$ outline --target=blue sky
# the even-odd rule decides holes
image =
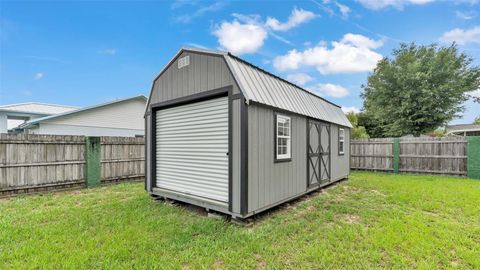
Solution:
[[[402,42],[448,45],[452,41],[457,41],[460,49],[476,59],[474,65],[480,65],[480,0],[450,1],[409,0],[307,1],[256,2],[244,1],[174,1],[170,2],[132,1],[0,1],[0,104],[34,101],[80,106],[85,106],[139,94],[148,95],[152,80],[182,45],[228,50],[271,72],[290,79],[348,109],[362,109],[361,86],[379,58],[387,56]],[[480,105],[469,101],[465,115],[453,123],[470,123],[480,112]]]

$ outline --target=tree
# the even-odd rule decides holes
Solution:
[[[430,132],[447,123],[465,110],[461,104],[469,98],[467,92],[480,88],[480,68],[471,66],[473,59],[463,53],[459,53],[455,43],[448,47],[439,47],[435,44],[427,46],[418,46],[414,43],[411,44],[401,44],[399,49],[393,49],[393,59],[385,58],[380,61],[374,71],[369,77],[366,85],[362,85],[363,91],[361,96],[364,100],[365,117],[376,131],[375,137],[400,136],[411,134],[417,136]],[[366,125],[367,130],[371,136],[374,136],[368,126]]]
[[[379,120],[375,119],[372,115],[365,112],[361,112],[357,114],[358,121],[358,125],[361,126],[365,127],[366,131],[369,136],[373,138],[377,138],[384,137],[384,130],[381,125]]]
[[[480,116],[479,116],[477,117],[476,117],[473,123],[473,124],[478,125],[480,125]]]
[[[369,135],[368,135],[366,130],[365,127],[361,126],[358,125],[358,116],[354,112],[351,112],[347,113],[347,115],[348,120],[349,120],[353,127],[352,130],[352,139],[364,139],[369,138]]]

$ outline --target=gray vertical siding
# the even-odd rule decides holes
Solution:
[[[240,111],[241,103],[241,99],[237,99],[232,101],[232,149],[233,153],[229,153],[232,155],[232,167],[231,165],[232,173],[232,213],[240,213],[240,200],[241,196],[240,192],[241,190],[240,185],[241,155],[241,141],[240,137],[241,131],[241,115]]]
[[[333,124],[331,126],[331,131],[332,135],[331,140],[331,147],[332,151],[331,158],[331,177],[332,181],[342,179],[348,177],[350,169],[350,165],[349,161],[350,155],[350,129],[345,127],[345,143],[344,148],[345,152],[344,155],[339,155],[338,148],[338,132],[339,128],[343,128]]]
[[[291,117],[292,125],[292,140],[291,145],[292,153],[292,157],[291,161],[274,163],[274,111],[268,108],[256,105],[249,105],[248,110],[248,212],[252,212],[263,208],[302,193],[306,191],[306,183],[307,179],[306,172],[306,118],[293,114],[286,114]]]
[[[222,56],[210,55],[186,51],[184,51],[161,75],[154,83],[150,99],[150,104],[166,101],[199,93],[231,85],[233,85],[233,94],[240,92]],[[178,70],[178,59],[188,55],[190,58],[190,64]]]
[[[149,163],[151,156],[151,141],[150,143],[151,137],[151,115],[149,114],[145,116],[145,129],[146,127],[145,134],[145,156],[148,158],[145,158],[145,172],[146,190],[151,191],[150,189],[151,185],[151,170],[150,161]]]

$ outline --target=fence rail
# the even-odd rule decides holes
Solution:
[[[467,149],[469,145],[469,138],[465,137],[449,137],[445,138],[393,138],[371,139],[351,140],[351,168],[358,170],[368,170],[398,172],[421,173],[449,175],[459,175],[464,176],[468,174],[468,166],[469,155]]]
[[[9,194],[78,187],[84,187],[88,184],[86,169],[87,154],[86,136],[69,136],[22,134],[0,134],[0,196]],[[99,166],[101,178],[97,181],[104,183],[115,181],[137,180],[144,179],[144,139],[127,137],[100,137],[100,152]]]

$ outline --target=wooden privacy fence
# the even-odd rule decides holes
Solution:
[[[360,139],[351,141],[351,168],[355,170],[368,170],[393,172],[422,173],[434,174],[467,176],[475,178],[480,178],[480,137],[463,137],[425,138],[393,138],[371,139]]]
[[[143,179],[144,173],[144,139],[127,137],[96,137],[18,134],[0,134],[0,196],[11,194],[41,191],[67,188],[93,186],[114,181],[139,180]]]
[[[101,178],[103,182],[138,179],[139,180],[144,178],[145,155],[144,138],[114,137],[101,137]]]

